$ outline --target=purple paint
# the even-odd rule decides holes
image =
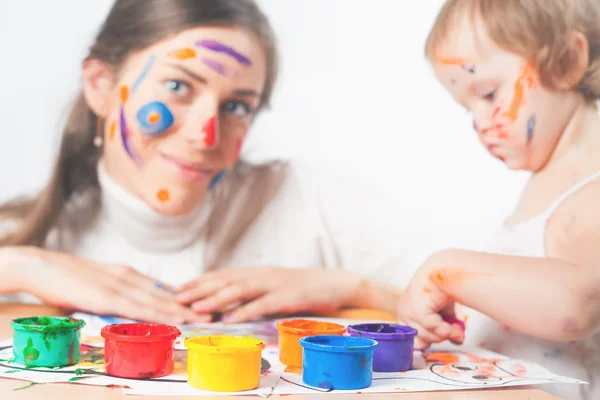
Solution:
[[[129,138],[128,140],[129,133],[125,117],[124,107],[121,107],[120,112],[120,126],[122,142],[125,149],[129,156],[135,161],[135,157],[133,152],[129,144]]]
[[[528,119],[527,124],[527,145],[529,146],[533,138],[534,133],[536,125],[536,117],[537,116],[533,115]]]
[[[460,66],[471,74],[475,74],[476,70],[476,66],[475,64],[471,65],[468,65],[464,64]]]
[[[450,324],[455,324],[459,326],[464,333],[466,330],[466,326],[465,322],[455,317],[448,316],[444,316],[443,319],[446,322]]]
[[[241,64],[247,66],[252,65],[251,60],[239,53],[232,48],[221,43],[213,40],[201,40],[196,43],[197,46],[201,47],[217,52],[223,53],[228,55],[232,57],[237,60]]]
[[[352,325],[348,327],[348,333],[352,336],[358,336],[371,339],[378,342],[378,346],[374,353],[373,368],[374,372],[398,372],[410,370],[412,368],[414,345],[414,339],[417,334],[417,330],[411,327],[393,324],[379,323],[373,323],[371,324],[364,324]]]
[[[229,77],[226,67],[221,63],[220,62],[213,59],[207,58],[203,58],[202,61],[204,64],[218,73],[224,76]]]

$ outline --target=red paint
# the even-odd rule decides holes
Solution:
[[[105,386],[108,388],[115,389],[130,389],[132,388],[126,385],[120,385],[110,384]]]
[[[205,145],[209,146],[213,146],[216,142],[216,118],[212,117],[206,124],[203,129]]]
[[[176,327],[167,325],[135,323],[127,324],[108,325],[102,329],[101,334],[105,341],[105,361],[106,373],[112,376],[124,378],[153,378],[166,376],[172,373],[174,368],[174,341],[181,333]]]
[[[243,143],[243,139],[242,138],[238,138],[235,145],[235,149],[233,161],[233,164],[237,163],[238,159],[239,160]]]

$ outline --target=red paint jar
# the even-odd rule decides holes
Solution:
[[[108,375],[124,378],[155,378],[170,375],[174,370],[174,342],[181,333],[175,326],[156,324],[131,323],[129,324],[118,324],[105,326],[101,331],[101,335],[105,340],[105,368]]]

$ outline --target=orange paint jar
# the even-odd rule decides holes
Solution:
[[[334,323],[301,319],[289,320],[277,322],[278,337],[278,341],[280,356],[280,361],[289,367],[302,368],[302,348],[299,342],[301,337],[325,335],[343,335],[346,331],[346,327]]]

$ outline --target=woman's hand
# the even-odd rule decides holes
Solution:
[[[131,267],[98,263],[77,258],[72,256],[31,247],[0,248],[0,265],[7,265],[11,275],[16,277],[12,290],[29,292],[47,304],[73,310],[79,310],[101,315],[113,315],[136,320],[176,324],[188,321],[193,322],[207,321],[209,317],[198,314],[178,303],[174,294],[165,289],[159,282],[137,272]]]
[[[363,280],[359,275],[346,271],[317,268],[303,269],[293,269],[270,267],[248,267],[250,268],[225,269],[207,273],[180,288],[178,298],[182,304],[190,304],[193,310],[201,314],[218,312],[237,304],[243,303],[224,317],[224,321],[232,323],[245,321],[269,315],[282,313],[289,314],[298,312],[336,310],[352,303]]]
[[[415,341],[415,349],[427,349],[431,344],[448,340],[460,345],[464,340],[464,324],[456,319],[455,312],[455,304],[453,300],[439,289],[433,282],[432,275],[436,273],[436,266],[435,257],[430,257],[415,275],[406,291],[401,295],[397,310],[398,314],[398,320],[402,323],[413,327],[418,330],[418,335]]]

